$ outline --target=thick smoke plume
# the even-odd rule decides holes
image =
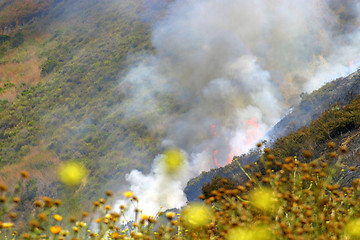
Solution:
[[[314,90],[326,82],[355,70],[360,58],[360,39],[358,25],[358,15],[359,4],[355,1],[289,0],[178,0],[171,4],[164,19],[154,26],[152,40],[156,53],[150,55],[136,56],[140,59],[120,82],[121,89],[126,89],[127,102],[121,106],[127,109],[127,117],[140,119],[147,123],[149,128],[154,130],[165,129],[166,135],[163,141],[163,148],[181,148],[187,155],[187,164],[182,177],[170,178],[161,173],[158,161],[154,160],[154,168],[148,176],[134,169],[127,177],[133,191],[144,202],[152,202],[139,207],[153,214],[162,206],[166,208],[178,207],[186,202],[182,191],[188,179],[204,170],[226,164],[232,157],[246,152],[277,122],[290,106],[296,103],[301,92]]]

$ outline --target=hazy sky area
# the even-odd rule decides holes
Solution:
[[[155,214],[162,205],[166,208],[179,207],[185,203],[186,199],[182,191],[188,180],[201,172],[227,163],[232,157],[247,152],[285,114],[292,105],[298,103],[301,92],[310,92],[320,87],[326,82],[348,74],[357,69],[360,59],[360,32],[358,26],[359,4],[355,1],[293,0],[178,0],[171,4],[164,19],[154,26],[152,42],[156,50],[156,54],[140,56],[142,60],[133,65],[127,76],[118,81],[121,86],[130,86],[125,106],[129,116],[149,120],[149,128],[155,130],[160,127],[167,129],[167,134],[163,141],[163,148],[180,148],[186,156],[186,164],[180,170],[181,174],[171,177],[165,175],[159,163],[160,155],[154,162],[153,171],[147,176],[135,169],[126,177],[133,191],[141,199],[140,206],[145,212]],[[158,112],[165,104],[159,97],[170,93],[183,112],[175,115],[171,112]]]

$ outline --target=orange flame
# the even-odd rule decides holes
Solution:
[[[354,61],[352,60],[350,61],[349,62],[349,66],[352,67],[354,66]]]
[[[256,117],[252,117],[250,120],[246,120],[246,123],[250,125],[250,127],[252,128],[248,129],[246,139],[246,145],[249,146],[253,145],[260,137],[261,139],[260,125]]]
[[[249,125],[247,130],[246,133],[245,145],[250,148],[251,147],[263,136],[261,132],[261,125],[256,117],[253,117],[248,120],[245,122]],[[228,157],[225,164],[223,165],[229,164],[232,162],[234,154],[238,154],[233,152],[231,148],[229,145],[228,156]],[[223,166],[219,163],[218,159],[218,155],[219,151],[220,150],[216,149],[213,152],[213,157],[216,167],[220,167]],[[215,137],[220,137],[216,131],[216,126],[217,125],[213,124],[209,126]]]
[[[349,67],[354,67],[355,63],[359,62],[360,58],[360,56],[358,56],[354,59],[349,61]]]
[[[214,162],[217,168],[218,167],[222,167],[222,165],[220,165],[217,158],[217,153],[218,155],[219,151],[220,150],[216,149],[213,152],[213,156]],[[231,163],[233,158],[233,154],[231,154],[231,150],[229,145],[228,155],[228,159],[227,159],[225,164],[224,165]],[[216,131],[216,129],[215,131],[216,126],[217,125],[214,124],[210,125],[210,126],[212,133],[213,131],[214,136],[219,137],[220,137]]]
[[[212,124],[210,127],[213,133],[216,137],[220,137],[219,136],[215,130],[216,126],[215,124]]]
[[[221,166],[218,162],[217,157],[218,151],[219,153],[218,149],[215,149],[213,152],[213,156],[214,162],[216,166],[217,167],[221,167]],[[219,136],[215,130],[216,126],[217,125],[214,124],[210,125],[210,126],[212,133],[213,131],[214,136],[219,137]]]
[[[215,164],[217,167],[221,167],[222,166],[218,163],[217,158],[218,151],[216,148],[213,152],[213,157]]]

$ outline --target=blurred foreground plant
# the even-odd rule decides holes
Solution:
[[[25,172],[21,173],[22,179],[12,193],[7,193],[7,185],[0,184],[1,220],[1,239],[133,239],[221,239],[226,240],[315,239],[360,239],[360,179],[353,179],[351,186],[340,187],[339,183],[343,177],[344,170],[355,173],[357,169],[353,166],[346,168],[341,162],[342,155],[347,153],[347,148],[343,146],[334,152],[335,143],[328,143],[330,150],[325,161],[311,160],[312,155],[311,151],[304,151],[303,155],[307,162],[301,162],[295,157],[288,157],[284,159],[276,159],[269,149],[264,149],[264,153],[259,161],[254,165],[258,171],[253,173],[247,172],[248,181],[242,185],[229,189],[223,188],[213,189],[207,199],[204,195],[198,196],[204,202],[190,203],[178,213],[170,211],[164,214],[160,212],[155,216],[144,215],[138,207],[138,198],[131,192],[125,192],[124,196],[129,200],[130,206],[121,205],[117,210],[107,203],[113,195],[111,191],[107,191],[104,197],[94,201],[92,210],[88,212],[83,212],[82,217],[65,219],[57,211],[62,201],[44,197],[39,198],[33,203],[36,209],[27,226],[16,223],[17,214],[12,210],[20,201],[19,194],[22,188],[21,182],[30,176]],[[169,152],[167,157],[175,163],[169,166],[179,166],[180,158],[177,152]],[[132,220],[127,219],[130,210],[136,218]],[[246,171],[252,166],[243,166],[241,170]]]

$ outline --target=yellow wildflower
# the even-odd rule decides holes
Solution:
[[[61,229],[61,227],[59,226],[52,226],[51,225],[50,230],[53,234],[57,234],[60,233]]]
[[[27,179],[29,178],[29,173],[26,171],[21,171],[20,174],[22,178]]]
[[[169,174],[173,174],[179,171],[184,164],[185,160],[184,154],[179,150],[177,149],[171,149],[164,152],[164,156],[162,160],[163,165],[166,173]]]
[[[127,198],[129,198],[133,196],[133,192],[129,191],[125,192],[122,194]]]
[[[261,210],[265,211],[269,211],[273,209],[276,204],[276,199],[272,190],[267,188],[256,188],[258,189],[254,189],[251,193],[250,198],[252,205]]]
[[[355,238],[360,237],[360,218],[352,220],[346,224],[345,229],[345,234]]]
[[[141,217],[141,219],[146,220],[150,218],[148,215],[142,214]]]
[[[269,240],[273,239],[272,233],[270,231],[267,227],[263,226],[259,226],[251,229],[246,229],[239,227],[234,228],[230,229],[227,235],[226,236],[226,240]]]
[[[55,213],[54,218],[56,221],[61,221],[62,220],[62,216],[58,214],[56,214]]]
[[[60,233],[61,235],[65,237],[69,235],[70,234],[68,230],[62,230]]]
[[[83,179],[86,175],[87,171],[86,170],[81,164],[74,162],[67,162],[60,167],[59,171],[59,175],[60,181],[67,185],[72,186],[80,184]]]
[[[203,226],[207,225],[211,222],[213,214],[213,213],[212,209],[208,206],[204,204],[198,203],[192,203],[187,207],[183,210],[182,215],[184,220],[190,227],[194,227],[194,228]]]
[[[9,222],[5,222],[3,223],[2,224],[2,228],[11,228],[13,225],[13,223]]]
[[[166,215],[166,217],[170,220],[174,218],[175,214],[174,212],[167,212]]]
[[[120,238],[120,234],[117,232],[115,232],[112,234],[112,238],[116,239]]]
[[[87,226],[88,225],[84,222],[80,221],[81,222],[77,222],[76,225],[77,226],[82,228]]]

